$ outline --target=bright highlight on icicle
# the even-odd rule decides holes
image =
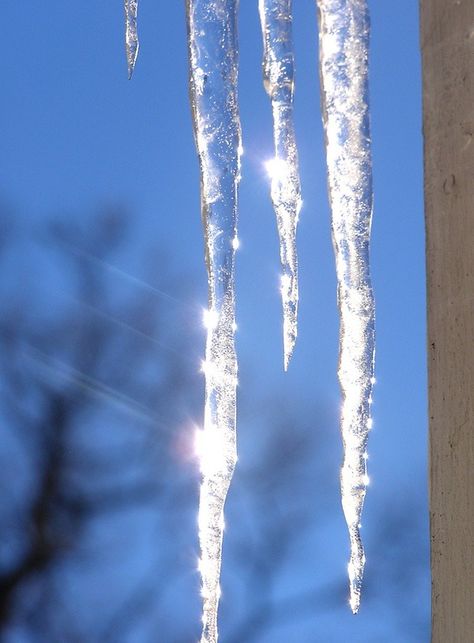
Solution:
[[[139,43],[137,29],[138,0],[124,0],[124,4],[126,28],[125,37],[127,62],[128,68],[128,78],[131,78],[134,70],[139,48]]]
[[[343,397],[341,427],[344,446],[344,459],[341,474],[342,505],[349,531],[351,552],[348,568],[350,583],[350,605],[355,614],[359,609],[361,588],[365,559],[360,533],[360,521],[368,480],[366,468],[366,451],[368,435],[371,424],[370,409],[374,370],[374,303],[369,272],[369,246],[372,211],[372,184],[368,97],[368,62],[369,20],[367,0],[318,0],[320,31],[320,74],[326,138],[329,191],[332,213],[332,229],[338,284],[338,300],[340,312],[340,359],[338,373]]]
[[[237,18],[238,0],[187,0],[187,12],[190,70],[190,90],[196,142],[200,163],[202,216],[205,234],[206,259],[209,279],[209,310],[203,319],[207,328],[206,358],[202,368],[206,380],[204,426],[197,436],[202,477],[198,523],[201,554],[199,567],[202,579],[203,613],[202,643],[215,643],[217,639],[217,615],[220,592],[219,584],[224,523],[223,514],[225,500],[236,462],[236,407],[237,363],[234,343],[235,323],[234,288],[234,259],[237,246],[237,188],[240,177],[241,134],[236,91],[238,67],[237,34]]]
[[[292,37],[292,0],[258,0],[264,45],[264,86],[271,99],[274,127],[275,158],[267,162],[266,167],[271,180],[271,196],[276,215],[280,246],[280,256],[283,273],[281,283],[281,291],[283,311],[284,365],[286,371],[294,349],[297,333],[298,287],[298,272],[296,242],[296,231],[301,204],[301,195],[297,151],[293,119],[294,61]]]

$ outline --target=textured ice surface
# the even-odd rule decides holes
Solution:
[[[280,256],[282,268],[281,289],[283,317],[284,365],[286,371],[294,348],[297,334],[298,288],[298,271],[296,241],[296,231],[301,204],[301,195],[293,117],[294,61],[292,35],[292,0],[259,0],[259,7],[264,47],[263,71],[265,88],[271,100],[273,114],[275,157],[266,164],[271,178],[271,196],[276,216],[280,245]]]
[[[332,229],[338,284],[338,301],[340,312],[340,357],[338,373],[343,397],[342,405],[341,426],[344,448],[344,457],[341,475],[342,504],[350,536],[350,559],[348,567],[350,583],[350,604],[354,613],[358,611],[365,560],[360,534],[360,522],[368,481],[366,469],[366,451],[368,434],[371,426],[370,409],[374,371],[374,306],[369,267],[369,246],[372,212],[372,183],[368,96],[368,64],[369,18],[366,0],[317,0],[320,26],[320,70],[324,125],[326,137],[329,192],[332,212]]]
[[[125,37],[126,51],[128,70],[128,76],[130,80],[133,73],[138,54],[139,44],[137,29],[138,0],[124,0],[124,4],[126,28]]]
[[[238,0],[187,0],[187,12],[190,70],[190,90],[195,136],[201,171],[201,202],[209,285],[209,308],[205,315],[207,331],[206,357],[203,366],[206,381],[204,425],[198,436],[202,477],[199,512],[200,570],[202,579],[203,621],[202,643],[215,643],[217,639],[217,614],[220,591],[219,583],[224,522],[224,504],[236,462],[236,407],[237,363],[234,343],[235,321],[234,290],[234,259],[237,246],[237,189],[240,178],[241,133],[237,100],[238,49],[237,44],[237,20]]]

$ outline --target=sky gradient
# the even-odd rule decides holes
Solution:
[[[152,239],[172,267],[196,281],[196,293],[187,324],[199,326],[201,309],[206,305],[206,277],[199,206],[199,176],[188,100],[186,30],[183,2],[141,0],[139,11],[140,52],[132,81],[128,82],[124,44],[124,21],[121,1],[96,3],[24,0],[3,6],[2,69],[0,196],[15,210],[24,229],[34,229],[53,215],[66,223],[107,204],[119,204],[133,212],[133,248],[122,255],[116,267],[141,280],[141,251]],[[370,641],[428,641],[429,580],[427,478],[427,419],[425,347],[425,295],[420,71],[417,2],[402,0],[396,3],[371,1],[372,39],[370,82],[375,198],[371,257],[376,306],[377,348],[373,414],[374,428],[369,439],[369,486],[363,520],[368,562],[366,575],[373,579],[375,598],[355,619],[346,605],[291,624],[255,639],[262,642],[312,641],[366,643]],[[317,68],[317,28],[315,2],[295,0],[294,23],[296,74],[295,112],[303,201],[298,232],[300,280],[299,336],[288,374],[283,374],[278,242],[265,164],[273,155],[271,105],[263,88],[261,66],[262,48],[257,1],[241,0],[239,89],[244,149],[239,215],[240,248],[237,257],[237,347],[240,364],[239,400],[245,409],[271,391],[283,391],[303,406],[302,416],[315,400],[325,412],[318,418],[305,417],[305,421],[328,433],[331,519],[317,536],[311,530],[283,574],[277,591],[283,593],[317,575],[322,579],[346,573],[348,542],[337,494],[341,449],[337,423],[340,395],[337,381],[338,331],[335,272],[331,240]],[[414,596],[422,625],[414,634],[404,630],[402,608],[397,607],[397,593],[384,586],[383,564],[372,563],[371,532],[390,522],[390,498],[403,498],[410,490],[418,500],[417,535],[424,543],[418,586],[396,590]],[[238,426],[242,466],[252,458],[255,418]],[[204,344],[197,347],[190,367],[197,371]],[[222,611],[223,634],[230,610],[223,597]],[[239,514],[230,504],[228,522]],[[15,287],[17,274],[3,275]],[[312,512],[311,492],[308,488],[307,509]],[[383,559],[383,552],[374,552],[375,561]],[[36,270],[32,258],[26,268]]]

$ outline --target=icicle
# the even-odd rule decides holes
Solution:
[[[126,43],[126,52],[128,68],[128,78],[131,78],[134,70],[139,48],[139,43],[137,31],[137,22],[138,0],[124,0],[124,4],[126,27],[125,39]]]
[[[338,284],[338,300],[340,312],[340,357],[338,373],[343,397],[341,427],[344,446],[344,457],[341,475],[342,504],[349,531],[351,552],[348,568],[350,583],[350,605],[354,613],[358,612],[365,557],[360,534],[360,522],[368,481],[366,470],[366,450],[368,433],[371,426],[370,405],[374,371],[374,304],[369,271],[369,246],[372,211],[372,185],[368,98],[368,60],[369,20],[367,0],[318,0],[320,31],[320,73],[327,151],[329,193],[332,211],[332,228]]]
[[[238,0],[187,0],[187,11],[190,69],[190,90],[196,142],[200,163],[202,216],[205,234],[206,258],[209,281],[209,308],[204,319],[207,330],[206,359],[203,365],[206,380],[204,428],[198,435],[200,449],[202,478],[199,509],[200,569],[202,579],[203,613],[202,643],[215,643],[217,639],[217,614],[220,591],[219,584],[224,523],[223,514],[225,500],[236,462],[236,405],[237,365],[234,342],[235,323],[234,296],[234,259],[237,246],[237,188],[240,177],[241,134],[237,98],[238,53],[237,48],[237,20]]]
[[[274,125],[275,158],[267,163],[267,168],[271,178],[271,196],[276,215],[280,244],[280,255],[283,273],[281,280],[281,291],[283,310],[284,365],[286,371],[294,348],[297,332],[298,286],[296,239],[296,231],[299,213],[301,208],[301,197],[297,150],[295,136],[293,118],[294,63],[292,36],[292,0],[258,0],[264,45],[264,86],[271,99]]]

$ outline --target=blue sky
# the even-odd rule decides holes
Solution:
[[[184,2],[141,0],[139,22],[141,48],[133,81],[127,81],[121,2],[77,2],[24,0],[3,6],[2,76],[0,177],[2,197],[18,211],[24,226],[33,228],[53,214],[67,221],[107,203],[125,204],[134,215],[135,252],[122,258],[119,268],[141,279],[140,248],[153,239],[183,274],[192,274],[198,289],[196,310],[206,302],[206,280],[199,206],[199,180],[188,100]],[[277,236],[264,164],[272,155],[271,111],[261,80],[261,39],[256,0],[240,0],[240,99],[245,153],[240,198],[240,248],[237,259],[238,350],[240,361],[240,396],[243,406],[270,390],[284,390],[296,398],[321,400],[331,419],[327,424],[336,465],[341,452],[335,419],[339,409],[339,391],[336,377],[338,324],[319,98],[315,2],[308,0],[295,0],[294,26],[296,69],[295,111],[304,204],[298,230],[300,273],[300,324],[298,341],[288,375],[283,375]],[[372,18],[371,95],[375,202],[372,251],[372,266],[377,308],[377,382],[374,398],[374,428],[369,445],[371,482],[364,517],[365,533],[386,518],[387,507],[381,512],[388,491],[414,489],[425,507],[421,528],[428,544],[427,502],[424,248],[422,185],[421,98],[417,3],[410,0],[395,2],[370,2]],[[337,623],[327,617],[321,641],[344,641],[351,630],[355,641],[365,641],[364,632],[373,619],[384,641],[410,640],[385,633],[376,615],[363,612],[356,623],[345,613]],[[341,514],[328,535],[327,563],[345,569],[348,548]],[[418,599],[425,614],[429,601],[428,560],[426,543],[424,575]],[[280,640],[320,641],[314,629],[296,630]],[[242,425],[241,441],[244,452],[250,438]],[[313,541],[315,562],[321,554]],[[377,576],[377,568],[369,567],[367,572]],[[334,468],[334,489],[339,472]],[[190,323],[200,324],[199,314]]]

